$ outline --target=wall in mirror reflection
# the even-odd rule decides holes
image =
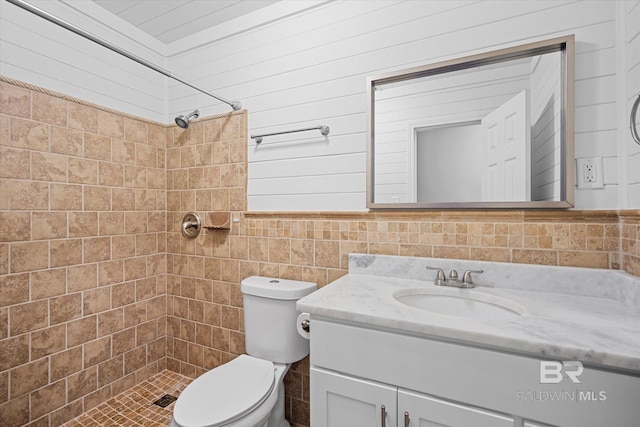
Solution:
[[[375,203],[543,201],[561,201],[562,147],[563,64],[561,51],[541,55],[398,82],[376,85],[374,89],[375,177]]]

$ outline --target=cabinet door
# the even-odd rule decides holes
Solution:
[[[369,381],[354,378],[312,367],[311,372],[311,425],[315,427],[394,427],[397,415],[397,396],[397,388]]]
[[[476,408],[441,400],[428,396],[399,389],[398,396],[398,427],[467,427],[471,426],[478,427],[514,427],[514,421],[511,417]]]

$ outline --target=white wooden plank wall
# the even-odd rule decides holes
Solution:
[[[598,89],[615,77],[615,3],[606,1],[538,1],[516,2],[492,1],[336,1],[283,20],[170,57],[170,69],[192,81],[226,97],[241,100],[249,112],[249,133],[270,132],[320,124],[329,124],[332,133],[326,138],[314,132],[266,138],[259,148],[249,140],[249,210],[365,210],[365,80],[367,76],[507,46],[573,33],[577,38],[576,107],[577,143],[579,152],[593,157],[603,150],[615,157],[617,152],[607,147],[616,131],[616,99]],[[228,111],[228,107],[169,83],[170,117],[198,107],[206,114]],[[607,202],[611,208],[617,204],[617,188],[601,190],[606,196],[593,197],[594,191],[578,197],[578,208],[592,208]]]
[[[490,66],[471,71],[467,70],[460,72],[425,78],[415,83],[398,86],[392,84],[375,91],[375,132],[376,136],[375,175],[375,201],[382,203],[403,203],[410,202],[416,197],[410,194],[412,187],[408,182],[409,170],[411,161],[409,152],[415,152],[408,146],[414,141],[410,127],[427,127],[458,123],[478,121],[518,93],[528,88],[530,67],[528,61],[518,61],[508,66],[502,63],[500,67]],[[450,167],[454,169],[464,162],[469,152],[462,150],[450,159]],[[417,162],[417,169],[433,167],[433,163],[425,162]],[[439,177],[439,185],[447,187],[446,175],[434,174]],[[424,197],[421,201],[428,202]]]
[[[626,1],[626,38],[627,44],[626,48],[627,78],[626,82],[627,96],[627,105],[626,112],[627,122],[634,101],[635,101],[640,94],[640,1]],[[640,146],[635,143],[630,135],[629,130],[626,129],[621,132],[628,143],[629,147],[628,177],[629,193],[629,208],[640,209]],[[640,112],[636,118],[637,126],[640,130]]]
[[[560,177],[559,170],[561,162],[561,101],[561,59],[560,53],[541,55],[538,61],[535,61],[531,72],[531,89],[530,93],[531,111],[531,142],[532,164],[531,199],[537,201],[560,200]]]
[[[0,74],[104,106],[152,120],[163,122],[166,116],[166,77],[159,74],[97,44],[2,0],[0,4]],[[76,9],[63,2],[30,1],[36,6],[87,31],[164,68],[166,60],[159,43],[154,47],[153,40],[130,25],[120,29],[106,11],[89,2],[75,2]],[[91,15],[87,15],[87,8],[92,6]],[[113,26],[105,25],[103,21],[110,22]]]

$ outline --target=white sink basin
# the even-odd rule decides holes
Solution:
[[[495,319],[506,320],[516,318],[524,313],[523,307],[519,304],[504,298],[464,289],[452,288],[412,288],[396,291],[392,296],[400,303],[429,312],[453,316],[481,319]]]

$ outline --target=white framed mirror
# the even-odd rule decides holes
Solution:
[[[571,35],[370,77],[367,81],[367,208],[374,209],[524,208],[528,209],[571,208],[574,202],[574,39]]]

